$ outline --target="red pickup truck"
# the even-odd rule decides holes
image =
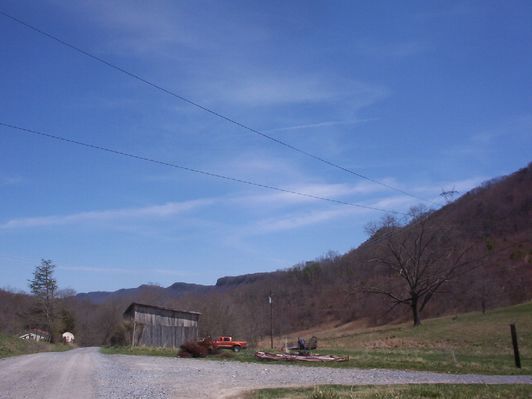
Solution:
[[[237,341],[233,340],[231,336],[221,336],[216,339],[212,341],[212,346],[216,349],[231,349],[235,352],[239,352],[242,349],[246,349],[248,345],[246,341]]]

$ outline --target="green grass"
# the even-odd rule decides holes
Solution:
[[[372,399],[392,399],[407,398],[412,399],[431,398],[454,399],[492,399],[499,398],[528,399],[532,398],[532,386],[522,385],[462,385],[432,384],[430,385],[355,386],[322,386],[311,388],[278,388],[257,390],[246,394],[245,399]]]
[[[517,374],[532,374],[532,302],[519,305],[497,309],[484,314],[478,312],[425,320],[421,326],[415,328],[407,324],[365,329],[337,336],[320,337],[320,350],[336,353],[349,354],[352,358],[351,363],[357,363],[359,367],[382,368],[398,368],[458,373]],[[517,327],[519,346],[521,357],[522,369],[515,369],[509,323],[515,323]]]
[[[516,323],[519,338],[520,350],[525,355],[532,355],[532,303],[526,303],[520,305],[493,310],[484,315],[479,312],[463,314],[452,317],[446,317],[424,320],[421,326],[414,328],[408,323],[404,324],[365,329],[337,336],[321,337],[320,342],[321,347],[341,349],[402,349],[459,351],[464,351],[470,354],[507,354],[512,352],[509,323]]]
[[[341,327],[313,333],[319,338],[319,352],[350,356],[350,362],[327,364],[328,367],[343,367],[382,368],[420,370],[451,373],[518,374],[532,374],[532,302],[519,305],[496,309],[484,314],[477,312],[424,320],[422,325],[415,328],[408,323],[347,331]],[[517,327],[522,368],[515,368],[509,327],[509,323],[515,323]],[[245,354],[243,360],[255,361]]]
[[[512,356],[490,355],[473,355],[457,354],[453,355],[447,352],[402,350],[374,350],[368,351],[328,350],[324,349],[318,352],[341,355],[349,355],[350,359],[346,362],[317,363],[299,362],[271,362],[277,364],[286,364],[310,367],[355,368],[378,368],[425,371],[459,374],[500,374],[504,375],[519,374],[532,374],[532,360],[521,358],[522,368],[517,370]],[[239,353],[227,359],[245,362],[265,363],[266,361],[255,359],[253,351]]]
[[[62,344],[53,344],[20,339],[16,337],[13,337],[0,334],[0,358],[3,358],[13,356],[40,352],[59,351],[65,351],[71,349],[71,346]]]
[[[351,356],[349,361],[340,363],[308,363],[304,362],[286,363],[311,367],[358,368],[380,368],[418,370],[451,373],[504,374],[532,374],[532,302],[490,311],[484,315],[480,313],[469,313],[456,316],[424,320],[421,326],[414,328],[408,323],[347,331],[341,327],[316,333],[319,339],[319,353],[326,353]],[[103,353],[169,356],[176,356],[176,350],[137,347],[133,348],[102,348]],[[250,349],[238,353],[226,352],[208,358],[248,362],[264,362],[254,358],[254,350]],[[514,363],[509,324],[516,323],[519,340],[522,368],[517,370]]]

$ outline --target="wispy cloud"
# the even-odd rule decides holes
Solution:
[[[241,106],[249,107],[282,106],[300,104],[306,105],[327,104],[337,109],[343,109],[347,108],[352,112],[375,103],[389,96],[391,92],[386,87],[375,85],[365,82],[346,79],[332,78],[326,79],[322,76],[315,76],[311,74],[278,74],[267,72],[256,71],[245,76],[240,76],[229,75],[215,84],[211,83],[203,89],[203,97],[214,100]]]
[[[482,3],[475,4],[472,2],[459,2],[455,3],[449,2],[442,2],[439,7],[431,10],[425,9],[421,9],[412,14],[413,17],[424,21],[432,21],[435,19],[440,19],[443,17],[452,17],[454,23],[457,16],[458,17],[472,15],[478,16],[480,12],[485,11],[485,7],[482,7]]]
[[[14,176],[0,175],[0,186],[7,186],[16,185],[24,182],[24,178],[20,176]]]
[[[309,210],[297,210],[287,214],[260,220],[244,229],[244,233],[248,235],[265,234],[282,231],[287,231],[318,224],[327,223],[334,220],[343,219],[350,217],[375,213],[377,211],[360,207],[343,205],[327,209]],[[415,205],[416,201],[410,197],[397,195],[389,196],[370,202],[365,202],[363,205],[369,206],[392,212],[397,210],[406,209],[410,206]],[[373,192],[374,187],[367,187],[369,192]],[[350,190],[345,190],[344,193],[350,192]],[[340,189],[338,193],[343,192]]]
[[[150,5],[141,2],[131,6],[120,2],[104,1],[94,1],[88,2],[80,1],[66,2],[55,1],[56,5],[62,7],[66,10],[76,14],[79,20],[81,15],[92,23],[96,23],[113,33],[112,39],[106,42],[107,49],[111,49],[115,52],[132,52],[139,53],[158,52],[172,44],[187,45],[195,42],[186,32],[183,28],[183,17],[176,7],[172,7],[170,3],[159,2],[157,6]]]
[[[96,273],[117,274],[140,274],[143,272],[140,270],[132,269],[116,267],[103,267],[79,266],[81,267],[76,266],[72,267],[66,266],[60,266],[56,268],[59,270],[78,272]]]
[[[397,195],[389,196],[378,200],[371,204],[372,207],[383,209],[389,211],[399,211],[407,209],[411,206],[418,204],[420,202],[416,199],[408,196]]]
[[[369,209],[341,207],[327,210],[321,210],[299,213],[277,218],[266,219],[258,222],[245,230],[246,234],[264,234],[282,231],[297,229],[311,225],[328,222],[336,219],[343,218],[357,214],[368,213]]]
[[[235,156],[225,159],[221,158],[210,160],[203,168],[206,170],[215,170],[219,173],[225,175],[254,181],[259,183],[270,184],[276,186],[282,186],[289,185],[295,181],[304,181],[308,179],[308,172],[303,169],[289,157],[285,157],[269,154],[258,149],[252,153],[239,153]]]
[[[355,196],[359,196],[359,200],[368,195],[382,192],[387,190],[385,187],[368,182],[363,182],[356,184],[351,184],[339,183],[335,184],[325,183],[312,183],[293,185],[286,187],[291,191],[303,193],[325,198],[337,199]],[[252,195],[241,195],[233,199],[234,202],[240,203],[245,206],[249,206],[254,207],[259,205],[278,206],[285,206],[316,202],[317,200],[312,198],[283,192],[269,192]]]
[[[316,199],[284,192],[262,192],[258,194],[248,194],[244,191],[234,195],[178,202],[169,202],[164,204],[141,207],[79,212],[70,214],[20,218],[12,219],[0,224],[0,229],[5,230],[56,226],[107,223],[112,223],[117,229],[121,222],[126,226],[128,222],[163,220],[190,212],[199,208],[210,206],[215,203],[221,206],[237,206],[255,210],[259,209],[277,207],[288,207],[296,205],[318,203]],[[365,196],[382,192],[387,190],[381,186],[366,182],[355,184],[339,183],[335,184],[323,183],[310,183],[285,186],[289,190],[320,197],[336,199],[357,196],[359,201]],[[313,220],[319,220],[315,216]]]
[[[277,128],[266,130],[266,132],[272,132],[287,131],[307,129],[313,129],[327,127],[338,126],[351,125],[355,125],[375,120],[377,120],[373,118],[369,119],[357,119],[349,120],[327,121],[296,125]]]
[[[429,46],[425,43],[417,40],[394,42],[395,41],[385,42],[378,42],[374,40],[362,39],[355,42],[355,48],[360,52],[372,56],[378,57],[401,58],[413,56],[428,50]]]
[[[498,156],[498,153],[511,143],[518,150],[522,150],[524,154],[530,147],[532,135],[532,114],[520,114],[522,115],[513,116],[495,126],[491,125],[475,132],[470,132],[459,145],[454,145],[441,150],[442,155],[448,157],[455,159],[460,157],[469,159],[474,158],[479,161],[487,162]]]
[[[38,227],[45,227],[59,225],[102,222],[123,221],[150,218],[166,218],[178,215],[183,213],[211,203],[211,200],[194,200],[182,202],[170,202],[165,204],[136,208],[128,208],[108,210],[82,212],[64,215],[58,215],[12,219],[0,225],[0,229],[8,229]]]
[[[90,25],[95,25],[110,33],[101,51],[110,51],[116,54],[155,55],[166,58],[187,58],[192,63],[199,53],[218,53],[220,46],[225,48],[236,42],[240,43],[258,41],[270,36],[268,32],[255,24],[239,21],[240,28],[246,30],[246,35],[241,35],[230,15],[220,18],[220,11],[216,2],[210,4],[206,7],[199,2],[183,2],[167,1],[127,3],[123,2],[100,0],[91,1],[75,0],[67,2],[55,0],[51,0],[57,6],[75,15],[78,20],[88,20]],[[185,54],[182,50],[195,52],[195,57]]]
[[[255,154],[241,154],[225,163],[225,169],[229,173],[230,171],[239,176],[244,172],[247,172],[244,174],[251,174],[255,176],[262,174],[281,174],[284,176],[297,176],[302,177],[302,175],[294,166],[290,161],[282,157],[267,155],[258,156]],[[217,170],[223,169],[223,165],[216,165]]]
[[[15,262],[24,265],[32,265],[38,263],[40,259],[38,258],[32,258],[20,256],[16,256],[7,254],[4,254],[0,253],[0,260],[2,260],[9,263]]]

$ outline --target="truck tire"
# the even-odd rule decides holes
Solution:
[[[233,351],[235,352],[239,352],[241,349],[242,348],[238,345],[236,345],[233,347]]]

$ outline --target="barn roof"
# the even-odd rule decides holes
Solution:
[[[125,316],[130,314],[134,309],[136,307],[150,308],[154,310],[160,310],[173,312],[180,313],[184,313],[196,315],[201,315],[201,313],[199,312],[183,310],[175,309],[164,307],[152,305],[143,304],[135,302],[132,302],[124,312],[123,315]]]

